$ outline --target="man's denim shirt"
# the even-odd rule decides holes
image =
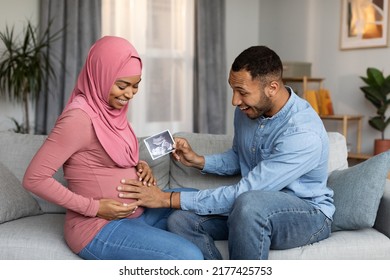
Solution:
[[[232,175],[241,173],[242,178],[237,184],[194,192],[181,192],[181,209],[186,210],[191,210],[200,215],[218,214],[225,215],[229,214],[236,198],[242,193],[253,190],[282,191],[300,197],[322,211],[331,220],[335,209],[333,202],[333,191],[326,186],[328,173],[328,155],[329,151],[328,136],[321,120],[318,115],[307,102],[296,95],[291,88],[287,87],[290,93],[290,98],[283,108],[276,114],[269,118],[263,116],[253,120],[247,117],[238,107],[235,111],[234,124],[234,136],[232,148],[222,154],[206,155],[204,168],[202,172],[223,175]]]

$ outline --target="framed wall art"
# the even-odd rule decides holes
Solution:
[[[387,47],[388,43],[388,34],[389,0],[341,0],[341,21],[340,44],[340,49],[344,50],[351,49],[366,48],[383,47]]]

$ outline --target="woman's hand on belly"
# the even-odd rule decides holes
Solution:
[[[113,220],[118,219],[125,218],[133,214],[137,210],[138,206],[134,205],[133,203],[129,204],[123,203],[113,199],[100,199],[99,202],[99,209],[97,214],[97,218],[98,217],[108,220]]]
[[[153,174],[153,173],[150,167],[147,163],[147,162],[140,160],[136,167],[137,171],[137,175],[140,181],[142,181],[144,185],[148,185],[149,186],[153,185],[157,185],[157,181]]]

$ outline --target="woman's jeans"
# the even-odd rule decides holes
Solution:
[[[162,208],[160,209],[145,209],[144,213],[139,217],[134,219],[122,219],[110,221],[107,225],[103,227],[95,237],[79,254],[80,258],[92,260],[101,259],[112,260],[116,259],[137,260],[169,260],[180,259],[184,260],[203,259],[201,251],[191,242],[173,233],[166,231],[167,227],[167,219],[174,209]]]
[[[228,217],[219,215],[201,216],[192,212],[179,210],[171,214],[168,220],[168,230],[184,237],[198,246],[206,259],[222,259],[221,255],[215,245],[214,240],[228,240],[230,259],[249,259],[253,260],[268,259],[269,249],[279,250],[297,247],[313,243],[324,239],[330,236],[331,220],[324,215],[321,211],[315,208],[307,202],[295,196],[281,192],[259,191],[248,191],[237,198]]]

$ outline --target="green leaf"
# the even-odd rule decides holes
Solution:
[[[376,88],[371,87],[367,86],[363,86],[365,87],[361,87],[362,92],[363,91],[366,98],[367,99],[377,108],[381,107],[382,103],[382,99],[383,99],[378,89]]]
[[[390,75],[386,77],[384,76],[383,72],[378,69],[371,67],[366,69],[367,77],[360,77],[366,85],[361,87],[360,88],[364,94],[365,98],[369,101],[375,106],[377,115],[369,119],[369,124],[374,128],[381,132],[383,139],[384,137],[384,132],[386,128],[390,123],[390,118],[386,118],[386,113],[390,104]]]
[[[0,55],[0,95],[4,95],[9,97],[11,101],[22,102],[25,109],[24,116],[28,126],[28,117],[27,104],[29,100],[34,100],[39,97],[43,85],[49,78],[55,78],[55,73],[52,66],[52,62],[46,53],[53,42],[59,39],[63,30],[62,29],[52,34],[49,31],[52,21],[50,21],[48,28],[39,35],[39,28],[32,25],[29,20],[20,36],[14,36],[14,27],[6,27],[4,31],[0,31],[0,40],[5,46]]]
[[[374,128],[382,132],[386,129],[386,122],[381,117],[377,116],[376,117],[372,117],[369,121],[369,124]],[[388,122],[387,123],[388,125]]]
[[[373,86],[377,86],[379,87],[383,84],[384,80],[384,78],[383,73],[379,70],[375,68],[368,68],[367,71],[367,75],[369,82],[369,84]]]

